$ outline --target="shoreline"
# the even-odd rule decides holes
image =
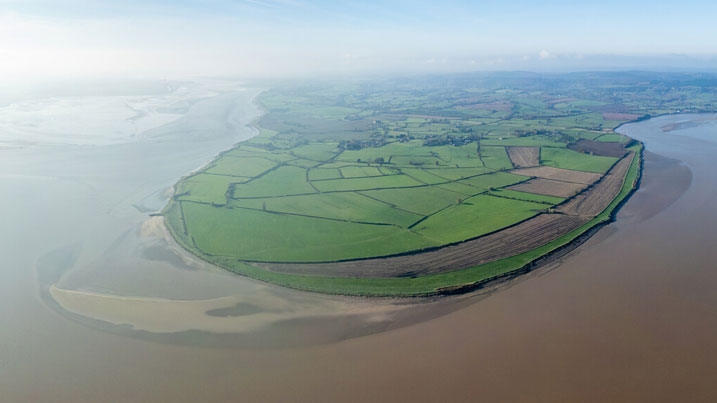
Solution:
[[[212,163],[237,147],[240,143],[251,139],[259,135],[259,128],[257,123],[266,112],[256,101],[257,97],[267,90],[262,88],[257,88],[257,93],[252,96],[248,101],[249,104],[253,104],[257,110],[257,115],[248,123],[243,126],[247,128],[252,132],[252,136],[240,140],[233,144],[228,149],[220,150],[207,161],[199,166],[184,174],[175,181],[171,188],[171,192],[167,195],[167,200],[164,207],[158,212],[150,214],[150,216],[162,216],[169,205],[170,200],[176,194],[176,186],[183,180],[190,177],[200,171],[208,165]]]

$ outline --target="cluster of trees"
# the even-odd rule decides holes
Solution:
[[[561,131],[557,131],[545,129],[518,129],[512,133],[517,137],[526,137],[540,135],[546,136],[557,142],[569,143],[575,140],[572,136],[568,134]]]
[[[514,131],[514,135],[517,137],[527,137],[537,135],[551,135],[557,132],[551,130],[545,129],[518,129]]]
[[[359,150],[365,148],[378,148],[383,146],[387,144],[386,139],[382,137],[379,137],[368,140],[352,139],[348,140],[344,140],[340,141],[338,147],[343,150]]]
[[[456,136],[449,134],[445,135],[428,136],[424,138],[423,146],[439,146],[446,145],[461,146],[475,142],[480,141],[480,136],[473,134],[466,136]]]

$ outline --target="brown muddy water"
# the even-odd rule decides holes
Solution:
[[[112,402],[415,401],[714,401],[717,392],[717,198],[717,123],[702,116],[672,116],[624,126],[620,131],[646,142],[648,151],[643,186],[620,212],[617,220],[560,261],[485,293],[428,301],[350,299],[295,292],[247,280],[207,266],[180,252],[165,239],[161,225],[146,214],[161,207],[168,187],[180,176],[249,133],[237,126],[230,132],[218,130],[201,141],[175,126],[192,127],[214,118],[200,113],[202,102],[215,102],[206,111],[229,105],[239,116],[254,117],[247,93],[229,93],[201,102],[180,121],[155,130],[149,140],[107,145],[10,145],[0,150],[0,209],[3,264],[0,268],[0,402]]]

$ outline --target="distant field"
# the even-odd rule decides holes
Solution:
[[[208,168],[204,170],[205,173],[212,174],[232,176],[246,177],[250,178],[256,176],[268,170],[277,166],[277,162],[262,158],[257,158],[237,157],[227,156],[216,161]]]
[[[582,184],[540,178],[536,178],[507,188],[510,190],[531,193],[560,198],[566,198],[573,197],[586,188],[586,186]]]
[[[176,190],[175,199],[181,201],[192,201],[224,205],[227,201],[227,193],[230,186],[235,183],[244,183],[252,178],[234,176],[214,175],[204,173],[200,173],[184,179],[181,183],[176,186]]]
[[[536,167],[513,170],[512,173],[519,175],[568,182],[583,184],[587,185],[591,184],[601,178],[600,174],[591,172],[587,172],[544,166]]]
[[[540,91],[491,91],[469,92],[460,86],[447,93],[444,88],[404,91],[390,88],[359,98],[361,83],[338,90],[304,87],[301,96],[278,89],[265,93],[259,100],[268,112],[259,123],[259,135],[227,151],[200,171],[181,180],[164,212],[168,228],[180,244],[208,261],[255,278],[297,288],[325,292],[370,295],[404,295],[431,294],[439,288],[464,284],[514,269],[584,232],[588,223],[600,215],[612,201],[627,194],[627,178],[635,177],[637,160],[599,155],[603,148],[616,156],[628,141],[602,127],[620,115],[594,111],[609,104],[579,96],[556,99]],[[471,246],[470,250],[499,260],[471,267],[470,255],[455,260],[454,272],[449,261],[436,265],[405,272],[418,278],[385,278],[395,271],[373,272],[382,266],[352,275],[358,278],[332,278],[331,264],[349,265],[358,259],[403,259],[471,242],[483,240],[494,246]],[[603,193],[600,197],[583,189],[597,180]],[[522,242],[521,234],[539,234],[542,229],[549,232]],[[590,151],[574,150],[576,144],[583,144]],[[512,248],[498,247],[508,241],[515,244]]]
[[[591,155],[576,152],[568,149],[545,147],[541,149],[541,159],[542,165],[573,170],[600,173],[605,173],[617,160],[617,158]]]
[[[507,147],[508,154],[511,161],[516,168],[527,167],[531,167],[540,165],[540,147]]]
[[[603,142],[622,142],[626,141],[625,136],[618,134],[606,134],[600,136],[596,138],[596,141]]]

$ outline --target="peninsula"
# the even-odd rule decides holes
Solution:
[[[276,86],[262,94],[258,101],[267,113],[256,123],[258,135],[231,148],[200,170],[181,179],[163,214],[171,234],[182,246],[203,259],[234,272],[279,285],[316,292],[374,296],[425,296],[472,289],[490,280],[529,269],[539,259],[571,245],[614,218],[614,211],[639,184],[642,145],[613,131],[621,123],[684,110],[705,111],[713,106],[709,101],[690,95],[695,105],[685,105],[678,94],[695,90],[688,76],[674,89],[651,83],[638,73],[620,75],[613,73],[544,76],[526,73],[511,73],[337,82],[319,81]]]

